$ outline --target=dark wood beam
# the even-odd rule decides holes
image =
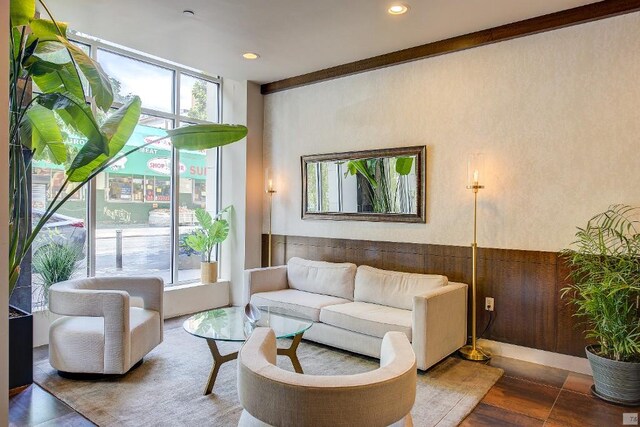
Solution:
[[[553,30],[638,11],[640,10],[640,0],[606,0],[549,14],[488,29],[385,54],[337,66],[261,85],[261,93],[265,95],[302,86],[417,60],[460,51],[472,48]]]

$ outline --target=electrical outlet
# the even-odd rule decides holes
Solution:
[[[494,311],[494,298],[492,297],[486,297],[485,300],[485,310],[490,311]]]

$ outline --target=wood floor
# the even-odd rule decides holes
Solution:
[[[470,415],[463,421],[462,426],[554,426],[584,427],[591,426],[598,427],[623,425],[623,413],[639,414],[640,407],[625,407],[609,404],[593,396],[589,390],[593,382],[590,376],[501,357],[495,357],[487,363],[505,370],[504,376],[496,383]]]
[[[505,374],[492,388],[470,415],[463,421],[462,426],[598,426],[622,426],[624,413],[640,413],[640,407],[627,408],[606,403],[592,396],[589,389],[592,384],[591,377],[562,370],[502,357],[496,356],[487,363],[505,370]],[[22,392],[10,398],[9,425],[13,427],[24,426],[92,426],[94,425],[61,401],[34,384]],[[46,358],[46,347],[34,350],[34,361]],[[180,327],[181,322],[171,321],[165,323],[167,328]],[[420,426],[419,420],[414,420],[416,426]]]

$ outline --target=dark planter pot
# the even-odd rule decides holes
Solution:
[[[9,318],[9,389],[12,389],[28,385],[33,382],[33,317],[32,315],[14,307],[10,307],[11,311],[20,313],[22,316]]]
[[[617,404],[635,406],[640,404],[640,363],[617,361],[600,356],[594,352],[599,346],[591,345],[585,348],[587,357],[590,363],[593,373],[594,385],[592,388],[593,393],[598,397],[604,400]]]

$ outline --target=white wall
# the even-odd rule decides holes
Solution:
[[[640,204],[640,84],[640,13],[636,13],[414,62],[265,96],[264,161],[279,175],[280,189],[274,200],[273,233],[281,234],[458,245],[468,245],[472,237],[472,193],[465,189],[467,155],[478,150],[484,153],[487,172],[486,189],[479,194],[479,246],[554,251],[571,243],[576,225],[583,225],[589,217],[613,203]],[[301,220],[301,155],[411,145],[427,145],[427,224],[394,224]]]
[[[0,168],[0,227],[0,279],[0,425],[6,425],[8,421],[8,336],[8,223],[8,170],[6,166],[9,162],[8,155],[8,98],[8,84],[9,79],[8,48],[9,44],[7,31],[1,31],[0,44],[4,49],[0,55],[0,105],[0,165],[5,166]],[[0,27],[5,29],[9,28],[9,1],[2,1],[0,5]]]
[[[223,206],[234,205],[230,220],[231,230],[229,237],[222,246],[221,263],[221,277],[231,281],[230,294],[231,304],[238,305],[243,303],[242,293],[245,268],[260,267],[261,235],[260,212],[262,201],[262,123],[263,112],[262,99],[257,85],[245,81],[241,82],[225,79],[222,86],[223,98],[223,122],[230,124],[244,124],[250,129],[246,139],[222,148],[222,188],[221,197]]]

